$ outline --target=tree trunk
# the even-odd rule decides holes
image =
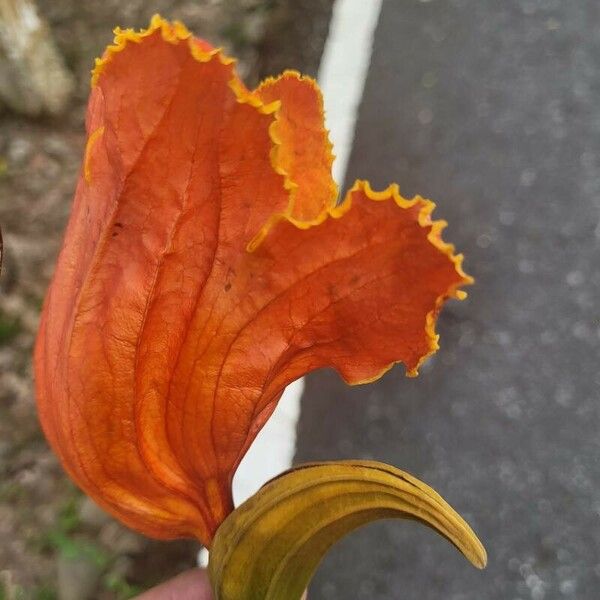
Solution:
[[[0,100],[13,110],[34,117],[43,113],[52,114],[59,114],[66,106],[74,87],[74,82],[70,73],[66,68],[53,40],[47,24],[39,17],[34,0],[0,0]]]

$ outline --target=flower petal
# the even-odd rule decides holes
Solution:
[[[292,220],[300,227],[307,227],[318,223],[326,216],[326,210],[335,206],[338,196],[338,187],[332,178],[331,171],[334,157],[324,122],[323,102],[321,93],[315,81],[294,71],[286,71],[281,76],[264,80],[254,93],[265,103],[279,101],[281,105],[271,132],[272,137],[275,141],[272,161],[276,169],[286,177],[286,188],[290,190],[290,200],[285,212],[273,214],[270,220],[249,246],[253,249],[264,238],[272,224],[281,218]]]
[[[220,361],[219,379],[215,383],[213,433],[221,472],[232,472],[258,431],[270,415],[285,386],[302,375],[320,367],[334,367],[351,385],[376,380],[396,362],[404,362],[408,375],[416,375],[419,364],[439,347],[434,328],[437,315],[445,299],[465,297],[458,288],[473,281],[461,270],[462,256],[454,256],[452,247],[441,242],[440,231],[446,223],[430,221],[434,204],[419,197],[409,201],[400,197],[395,185],[381,192],[373,192],[367,182],[358,181],[349,193],[344,203],[328,211],[326,220],[317,226],[304,230],[284,219],[276,225],[258,248],[236,267],[235,295],[244,300],[226,311],[227,329],[235,332]],[[255,279],[247,274],[261,274]],[[222,330],[216,335],[222,339]]]
[[[166,430],[167,393],[179,353],[208,277],[225,247],[244,255],[246,245],[274,210],[283,210],[289,201],[281,176],[274,172],[269,158],[273,143],[269,136],[275,106],[268,107],[249,95],[233,71],[232,62],[217,52],[205,52],[200,41],[156,18],[149,29],[139,34],[118,31],[115,45],[96,68],[88,112],[88,140],[85,161],[61,255],[44,310],[36,352],[37,391],[41,420],[47,435],[74,479],[106,508],[137,529],[156,537],[195,535],[205,541],[231,507],[230,491],[211,488],[210,476],[190,482],[203,463],[190,474],[171,449]],[[200,445],[212,473],[215,459],[209,437],[204,436]],[[171,417],[181,420],[182,416],[174,410]]]
[[[290,73],[249,93],[235,74],[233,62],[183,28],[156,18],[146,32],[121,31],[95,68],[87,121],[88,144],[69,225],[42,317],[35,362],[38,403],[44,431],[71,476],[103,506],[133,528],[160,539],[194,535],[207,544],[232,507],[231,482],[237,464],[275,406],[286,384],[305,373],[323,366],[335,367],[350,384],[374,379],[399,360],[414,374],[421,360],[438,347],[433,323],[444,299],[459,295],[458,286],[469,282],[451,248],[440,241],[441,223],[430,222],[431,203],[422,199],[402,200],[394,186],[378,194],[359,181],[341,206],[336,206],[330,174],[331,152],[321,120],[321,99],[313,83]]]

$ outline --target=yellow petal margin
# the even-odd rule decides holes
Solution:
[[[401,518],[417,520],[430,527],[454,544],[475,567],[482,569],[487,563],[486,550],[468,524],[431,488],[412,476],[396,468],[373,461],[346,461],[305,464],[291,470],[270,481],[260,491],[229,515],[217,531],[210,553],[209,572],[216,600],[299,600],[321,560],[329,548],[346,534],[367,523],[378,519]]]

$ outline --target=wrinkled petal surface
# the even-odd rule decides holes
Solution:
[[[280,102],[277,118],[271,126],[271,136],[275,142],[272,152],[272,162],[275,169],[284,176],[285,187],[290,191],[289,201],[285,211],[280,213],[275,212],[250,244],[250,250],[260,243],[272,225],[283,217],[299,227],[306,228],[321,222],[335,205],[338,197],[338,189],[331,175],[334,157],[324,124],[324,113],[321,92],[314,81],[293,71],[287,71],[279,77],[266,79],[254,93],[264,102]]]
[[[394,186],[374,193],[366,182],[357,182],[343,203],[336,205],[337,190],[330,174],[332,154],[323,125],[320,92],[312,81],[289,72],[250,93],[236,76],[233,62],[179,26],[156,18],[144,33],[120,32],[95,69],[87,119],[88,145],[65,240],[44,308],[35,357],[37,395],[41,421],[48,438],[70,475],[89,495],[130,526],[155,538],[196,537],[206,544],[232,508],[231,479],[242,456],[275,407],[285,385],[315,368],[332,366],[351,384],[373,381],[399,360],[414,375],[421,361],[437,348],[434,321],[445,298],[460,297],[459,287],[469,281],[451,247],[440,240],[443,223],[430,221],[433,204],[420,198],[403,200]]]

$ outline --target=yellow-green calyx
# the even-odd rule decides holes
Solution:
[[[455,545],[474,566],[483,569],[487,560],[485,549],[467,523],[430,487],[399,469],[373,461],[349,461],[306,464],[286,472],[266,484],[260,491],[230,514],[217,531],[210,553],[209,572],[216,600],[299,600],[320,561],[331,546],[349,532],[371,521],[389,518],[406,518],[420,521],[435,530]]]

